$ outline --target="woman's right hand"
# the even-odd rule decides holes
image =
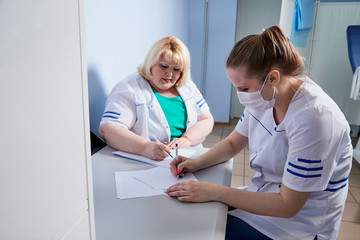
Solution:
[[[164,159],[169,156],[170,150],[168,146],[162,143],[149,141],[145,144],[144,153],[143,155],[151,159],[155,160],[160,161]]]
[[[195,159],[187,158],[182,156],[178,156],[178,165],[177,167],[176,157],[174,158],[170,164],[170,169],[171,173],[175,176],[180,175],[181,177],[184,173],[189,172],[195,172],[200,169],[199,168],[196,160]]]

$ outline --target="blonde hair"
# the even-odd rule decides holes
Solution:
[[[176,87],[180,87],[185,85],[190,78],[190,54],[188,49],[182,41],[176,37],[172,36],[168,36],[159,40],[153,44],[146,57],[142,65],[138,66],[138,71],[141,76],[147,80],[152,80],[151,68],[160,61],[163,56],[166,61],[170,61],[172,60],[176,61],[181,70],[181,74],[178,80],[175,85]]]
[[[257,77],[260,81],[264,81],[265,77],[272,67],[276,67],[281,74],[288,76],[296,76],[304,73],[304,62],[302,56],[297,51],[283,32],[278,26],[273,26],[256,35],[250,35],[245,37],[235,44],[228,57],[226,64],[226,68],[232,68],[240,66],[247,66],[247,77]]]

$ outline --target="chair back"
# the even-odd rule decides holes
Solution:
[[[360,65],[360,25],[349,25],[346,32],[347,36],[348,52],[351,67],[354,74],[356,70]]]

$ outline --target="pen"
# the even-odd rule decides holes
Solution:
[[[175,144],[176,148],[176,166],[177,178],[179,178],[178,167],[178,144],[177,143]]]
[[[153,137],[154,138],[156,142],[161,143],[156,137],[154,134]],[[171,158],[173,159],[174,157],[170,154],[172,153],[168,153]],[[163,150],[163,151],[167,152],[164,150]]]

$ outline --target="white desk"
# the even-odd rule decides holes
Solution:
[[[126,240],[145,239],[163,240],[190,239],[203,240],[218,239],[224,239],[227,213],[227,205],[218,202],[196,203],[183,203],[174,198],[170,198],[164,195],[144,198],[139,198],[123,200],[118,199],[116,195],[115,178],[114,173],[118,171],[141,170],[152,168],[153,166],[135,161],[119,157],[112,154],[115,150],[107,146],[92,156],[95,215],[96,240],[105,240],[122,239]],[[230,186],[232,167],[232,160],[195,173],[195,175],[199,181],[204,181]],[[199,148],[199,155],[208,149]]]

